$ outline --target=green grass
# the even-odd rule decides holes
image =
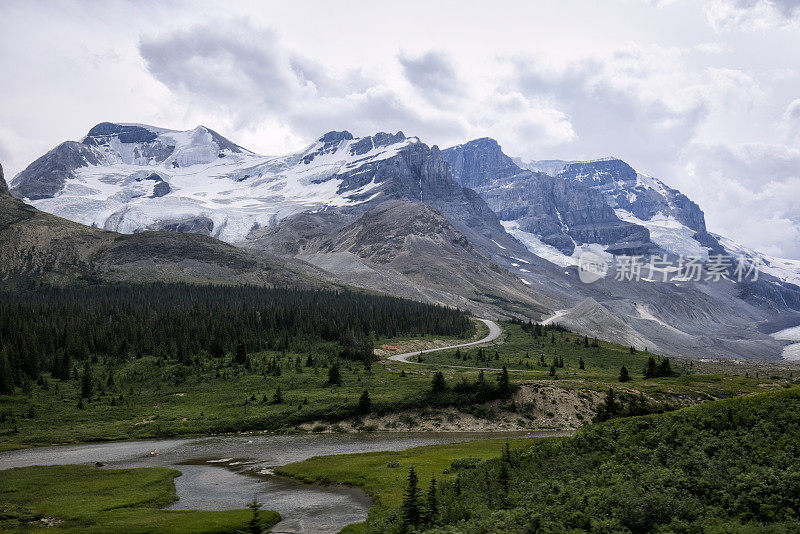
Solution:
[[[453,461],[467,457],[486,459],[499,456],[505,443],[506,439],[488,439],[451,444],[427,446],[398,451],[325,456],[316,457],[276,468],[275,473],[295,478],[308,483],[331,484],[362,487],[374,501],[369,515],[379,515],[390,509],[399,505],[406,483],[409,467],[413,466],[424,485],[434,475],[440,480],[451,477],[443,472],[450,467]],[[514,447],[521,447],[539,438],[516,438],[508,441]]]
[[[423,362],[432,366],[447,365],[499,368],[506,365],[516,382],[527,380],[550,381],[549,370],[555,358],[563,359],[564,367],[556,368],[556,380],[565,387],[576,386],[601,389],[618,384],[620,367],[626,366],[632,379],[623,386],[657,397],[692,396],[707,400],[763,391],[763,384],[781,385],[789,381],[788,370],[781,370],[777,381],[766,376],[742,376],[738,374],[741,366],[733,363],[723,364],[731,373],[702,374],[702,366],[685,361],[675,361],[673,367],[679,374],[673,377],[644,380],[642,373],[649,357],[658,356],[639,350],[632,354],[629,347],[598,340],[598,346],[584,346],[584,335],[560,331],[537,337],[525,332],[519,324],[501,323],[503,334],[499,340],[482,348],[487,360],[477,360],[479,347],[459,349],[462,359],[455,358],[456,349],[440,351],[423,355]],[[584,369],[578,368],[581,358],[584,362]],[[543,355],[545,364],[540,363]]]
[[[51,379],[47,388],[33,384],[29,394],[18,389],[17,395],[0,397],[0,448],[12,448],[58,443],[121,439],[136,439],[255,430],[288,430],[296,424],[320,419],[334,421],[353,416],[357,402],[364,389],[368,389],[375,411],[390,410],[408,405],[429,388],[431,371],[404,377],[375,363],[371,372],[367,372],[360,363],[342,361],[342,386],[327,385],[327,366],[294,368],[294,360],[299,357],[305,362],[305,355],[265,353],[263,359],[278,358],[282,365],[281,376],[267,376],[246,371],[242,366],[232,366],[228,360],[196,370],[173,361],[147,357],[131,361],[115,372],[114,385],[94,395],[79,408],[80,385],[77,379],[64,382]],[[279,386],[284,402],[274,405],[273,396]],[[94,375],[103,375],[102,365],[98,364]]]
[[[375,500],[366,523],[352,527],[352,532],[402,532],[401,502],[410,466],[416,469],[423,496],[431,476],[439,481],[439,514],[434,525],[420,526],[419,531],[474,533],[487,532],[678,532],[739,533],[798,532],[800,524],[800,390],[796,387],[756,395],[717,401],[665,414],[619,419],[588,427],[571,438],[533,438],[510,440],[511,455],[506,486],[502,483],[501,455],[504,439],[424,447],[395,452],[319,457],[281,467],[278,472],[304,481],[362,486]],[[473,458],[484,461],[454,463],[459,458]],[[452,483],[458,476],[460,492]]]
[[[331,347],[322,346],[312,349],[316,367],[305,367],[307,353],[264,352],[252,355],[257,363],[252,372],[232,363],[230,357],[215,359],[205,356],[186,366],[173,359],[146,356],[109,368],[101,357],[92,367],[96,385],[91,399],[80,400],[80,378],[63,381],[50,378],[41,383],[17,389],[15,395],[0,396],[0,450],[60,443],[198,435],[242,431],[292,431],[299,424],[314,421],[357,421],[356,406],[363,389],[368,389],[375,413],[386,413],[425,407],[425,395],[438,364],[490,367],[508,366],[513,384],[528,382],[598,390],[620,386],[617,380],[620,365],[626,365],[634,379],[623,386],[669,403],[693,403],[761,391],[789,381],[786,377],[776,379],[720,374],[708,375],[694,374],[695,368],[686,365],[683,376],[645,380],[640,373],[649,355],[642,353],[630,354],[628,348],[600,341],[600,347],[584,347],[575,334],[555,333],[555,339],[530,337],[519,325],[503,323],[503,342],[484,349],[492,360],[476,362],[477,348],[464,349],[469,359],[456,361],[453,350],[426,354],[424,360],[433,366],[415,366],[398,363],[375,363],[368,373],[361,364],[330,356]],[[449,384],[476,377],[478,371],[441,367]],[[341,365],[343,381],[341,386],[326,385],[328,365],[336,361]],[[564,358],[564,367],[558,369],[555,379],[546,374],[555,355]],[[264,373],[267,362],[274,359],[281,365],[280,377]],[[272,404],[273,393],[280,387],[284,399],[282,404]],[[537,365],[539,354],[545,354],[546,366]],[[534,369],[541,373],[514,372],[513,369]],[[577,368],[580,357],[587,363],[584,371]],[[394,340],[401,346],[410,340]]]
[[[159,509],[176,500],[173,479],[181,473],[167,468],[111,469],[105,470],[79,465],[66,466],[28,467],[0,471],[0,530],[7,532],[37,532],[43,529],[42,517],[56,519],[56,524],[46,530],[55,532],[100,533],[116,532],[125,533],[227,533],[241,531],[253,514],[249,510],[217,511],[176,511]],[[262,517],[270,527],[281,519],[276,512],[264,511]]]

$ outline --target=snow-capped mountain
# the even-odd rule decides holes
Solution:
[[[353,205],[369,201],[379,195],[377,181],[359,179],[359,170],[394,156],[405,147],[419,142],[416,138],[406,139],[402,133],[383,134],[357,139],[347,132],[330,132],[299,153],[278,157],[260,156],[233,143],[206,127],[181,132],[146,125],[101,123],[94,127],[81,142],[65,142],[35,161],[11,182],[12,193],[44,211],[86,224],[125,233],[148,229],[160,229],[208,234],[230,242],[243,241],[253,228],[271,224],[297,212]]]
[[[704,215],[699,206],[679,191],[671,188],[658,179],[638,171],[623,161],[616,158],[605,158],[596,160],[576,162],[567,162],[552,160],[522,164],[525,168],[584,185],[602,194],[607,203],[621,220],[642,226],[649,230],[651,241],[660,248],[674,255],[695,256],[706,260],[710,251],[721,254],[722,250],[714,236],[707,232]]]
[[[757,255],[707,232],[702,210],[681,193],[613,158],[583,162],[548,161],[523,164],[505,155],[495,140],[483,138],[442,151],[399,132],[356,138],[346,131],[326,133],[304,150],[278,157],[257,155],[202,126],[186,132],[141,125],[103,123],[91,129],[83,141],[63,143],[30,165],[12,181],[12,194],[43,210],[83,223],[130,234],[152,229],[207,234],[260,253],[266,251],[314,266],[334,281],[432,302],[468,308],[484,316],[544,317],[556,310],[567,310],[558,319],[588,334],[670,354],[778,358],[783,344],[760,331],[758,325],[800,312],[800,262],[767,258],[757,283],[710,282],[628,283],[608,277],[593,284],[581,284],[576,266],[580,252],[590,250],[612,260],[613,255],[664,253],[706,257],[716,251]],[[149,234],[168,247],[169,235]]]

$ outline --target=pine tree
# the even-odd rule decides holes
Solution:
[[[649,358],[643,374],[645,379],[655,378],[657,375],[657,368],[655,360],[651,355]]]
[[[507,496],[509,487],[509,466],[507,462],[501,460],[499,468],[499,472],[498,477],[499,484],[503,492]]]
[[[273,404],[282,404],[283,402],[283,397],[282,392],[280,386],[278,386],[273,396],[272,400]]]
[[[441,371],[437,371],[434,375],[432,380],[431,389],[431,393],[438,394],[446,391],[446,384],[445,379]]]
[[[420,522],[420,507],[418,489],[417,485],[418,479],[413,466],[409,469],[408,483],[403,498],[401,508],[403,524],[408,527],[416,527]]]
[[[369,413],[372,405],[368,390],[366,388],[362,394],[358,402],[357,409],[359,413],[364,414]]]
[[[263,526],[263,521],[260,514],[260,511],[262,504],[257,501],[255,497],[254,497],[253,501],[246,506],[252,511],[252,515],[247,524],[247,532],[250,534],[260,534],[264,531]]]
[[[314,360],[311,354],[309,353],[306,360],[305,366],[311,368],[309,367],[314,367]]]
[[[579,369],[581,369],[581,370],[585,369],[585,363],[582,357],[579,360]]]
[[[670,360],[668,358],[664,358],[660,363],[656,372],[656,376],[663,377],[667,377],[672,376],[673,372],[671,366]]]
[[[500,394],[504,396],[508,394],[510,391],[509,375],[507,369],[504,364],[502,367],[502,373],[498,377],[498,390]]]
[[[217,338],[215,338],[212,343],[209,351],[212,357],[217,358],[222,358],[225,354],[225,349],[221,341]]]
[[[245,364],[247,360],[247,354],[245,346],[243,342],[240,341],[237,343],[234,360],[236,364]]]
[[[503,462],[504,462],[510,465],[512,464],[512,461],[510,449],[510,445],[508,440],[506,440],[502,454],[501,458]]]
[[[556,369],[554,365],[551,365],[549,372],[549,376],[551,377],[555,377],[556,375]]]
[[[437,483],[435,477],[432,477],[429,486],[427,494],[426,511],[426,523],[430,525],[435,524],[438,514],[438,507],[436,491],[437,491]]]
[[[339,366],[338,364],[333,364],[329,369],[327,383],[333,385],[341,385],[342,381]]]
[[[93,381],[91,373],[91,367],[89,362],[86,362],[84,366],[81,382],[81,396],[84,398],[91,398],[93,391]]]
[[[8,357],[8,351],[7,347],[3,347],[0,351],[0,394],[5,395],[9,395],[14,393],[14,380],[13,375]]]
[[[625,382],[630,381],[630,378],[629,373],[626,367],[622,366],[620,370],[620,371],[618,379],[619,382]]]

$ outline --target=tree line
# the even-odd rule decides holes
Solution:
[[[14,292],[0,291],[0,394],[9,393],[26,380],[38,380],[43,372],[50,372],[56,378],[68,379],[78,363],[98,354],[119,361],[150,355],[174,359],[190,365],[201,352],[214,357],[264,350],[303,352],[315,343],[332,342],[341,346],[340,355],[359,360],[372,352],[373,339],[384,337],[435,335],[466,336],[472,328],[469,318],[463,311],[399,298],[347,290],[316,291],[252,286],[227,286],[172,283],[132,284],[122,283],[66,287],[42,286]]]

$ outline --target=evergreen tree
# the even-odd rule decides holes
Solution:
[[[245,346],[243,342],[240,341],[237,343],[234,360],[236,364],[245,364],[247,360],[247,354]]]
[[[502,491],[504,495],[508,495],[509,485],[509,466],[507,462],[501,460],[499,468],[498,479],[499,484]]]
[[[644,378],[647,379],[655,378],[657,375],[657,368],[655,360],[651,355],[648,359],[647,365],[644,370]]]
[[[629,373],[626,367],[622,366],[619,373],[618,381],[621,382],[625,382],[630,381],[630,378]]]
[[[635,348],[632,346],[630,346],[630,347],[629,353],[631,354],[635,354],[636,352]]]
[[[430,525],[435,524],[438,516],[438,507],[436,491],[437,491],[437,483],[435,477],[432,477],[429,486],[427,494],[426,511],[426,523]]]
[[[91,398],[93,391],[93,381],[91,371],[91,366],[89,362],[85,362],[83,372],[81,380],[81,396],[84,398]]]
[[[328,376],[327,383],[331,385],[341,385],[342,381],[340,372],[339,365],[335,363],[329,368],[328,372]]]
[[[498,377],[498,390],[500,394],[504,396],[510,393],[510,389],[509,376],[507,369],[505,365],[503,365],[501,374]]]
[[[662,377],[668,377],[674,375],[672,370],[670,361],[668,358],[664,358],[660,363],[657,370],[657,376]]]
[[[14,379],[8,356],[8,351],[7,347],[3,347],[0,351],[0,395],[9,395],[14,393]]]
[[[556,369],[554,365],[551,365],[549,372],[549,376],[551,377],[555,377],[556,375]]]
[[[364,414],[369,413],[372,405],[368,390],[366,388],[361,395],[360,400],[359,398],[357,409],[359,413]]]
[[[501,457],[502,461],[510,465],[512,464],[512,461],[510,449],[510,445],[508,440],[506,440]]]
[[[220,339],[214,338],[210,345],[209,352],[213,358],[222,358],[225,354],[225,349]]]
[[[418,489],[417,485],[418,479],[414,467],[410,467],[407,486],[405,490],[401,507],[403,525],[407,527],[415,527],[419,525],[421,516]]]
[[[272,400],[273,404],[282,404],[283,402],[283,397],[282,392],[280,386],[278,386],[273,396]]]
[[[437,371],[434,375],[432,380],[431,389],[431,393],[436,394],[442,393],[447,390],[445,379],[441,371]]]
[[[314,360],[311,354],[312,353],[309,353],[306,360],[305,366],[311,368],[309,367],[314,367]]]
[[[585,370],[585,363],[582,357],[580,357],[579,362],[579,369],[583,370],[584,368]]]
[[[247,532],[250,534],[261,534],[264,530],[263,521],[260,514],[260,510],[262,506],[254,497],[253,501],[246,506],[253,512],[247,524]]]

